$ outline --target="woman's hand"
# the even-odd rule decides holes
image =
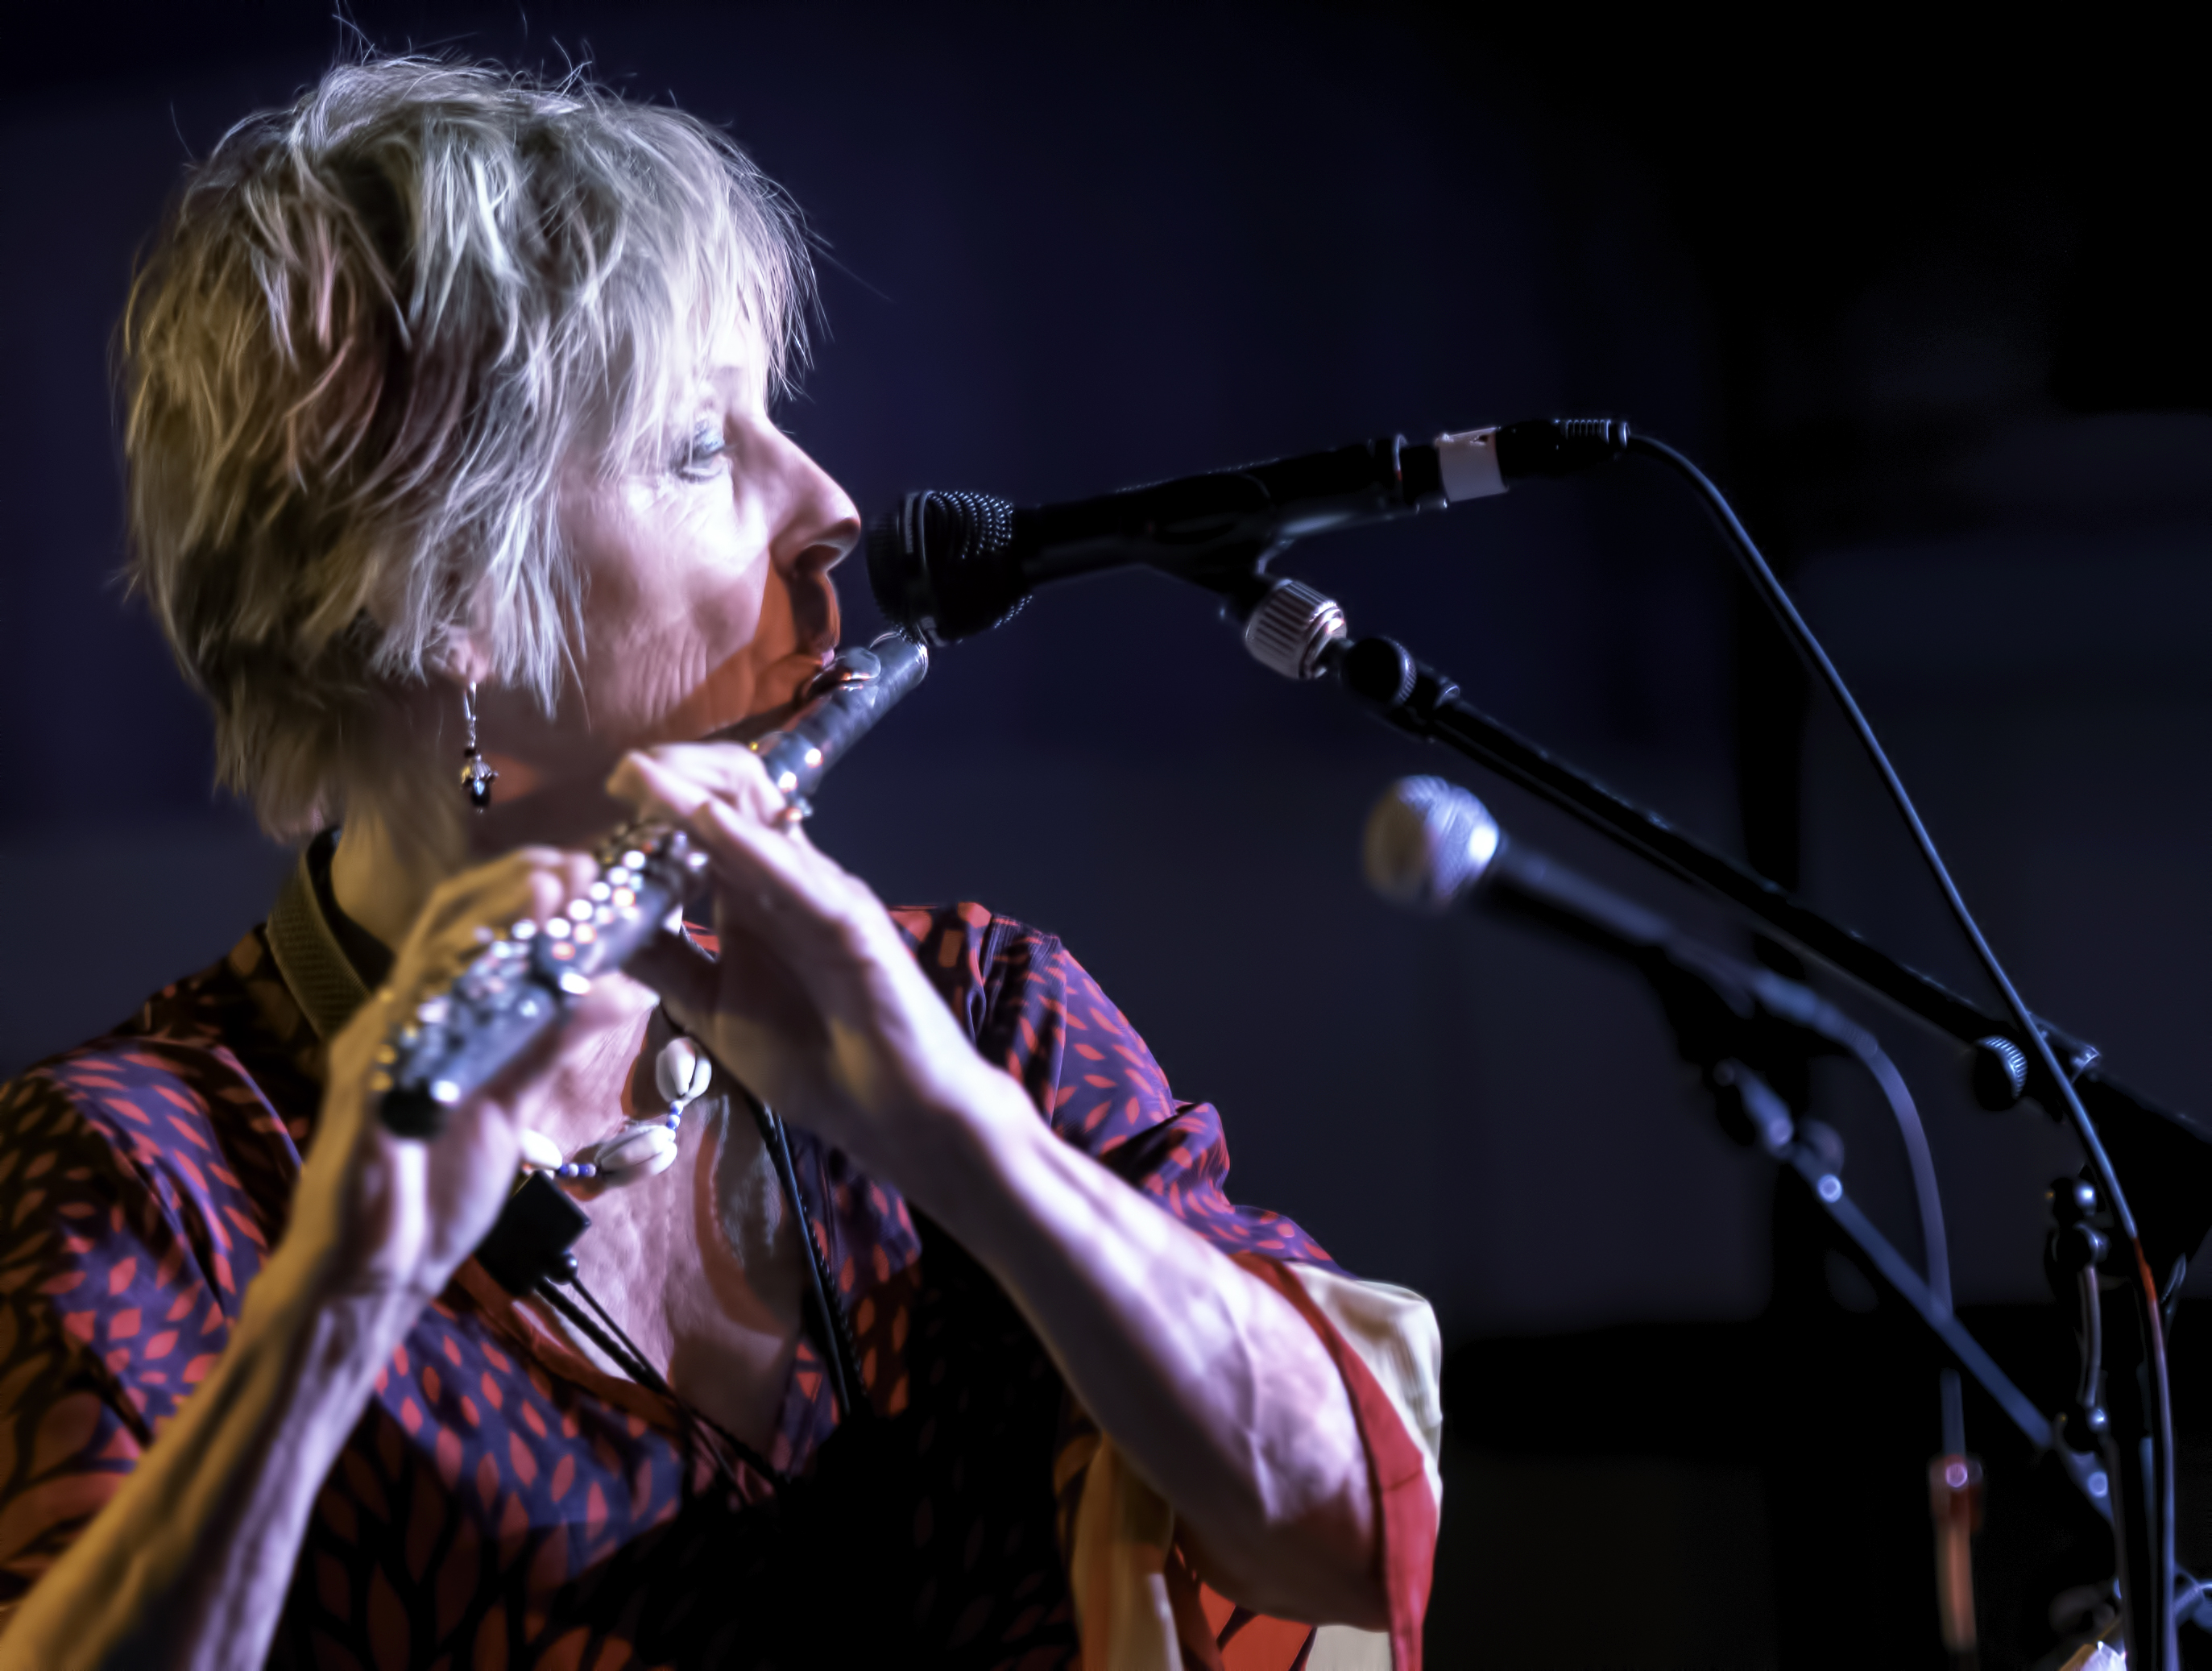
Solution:
[[[556,1063],[592,1034],[592,1000],[568,1028],[550,1033],[479,1092],[454,1107],[441,1133],[428,1141],[398,1136],[379,1119],[372,1083],[379,1052],[409,1012],[477,954],[489,934],[525,919],[542,923],[586,888],[595,871],[589,859],[544,848],[526,848],[447,880],[434,891],[398,952],[390,980],[333,1042],[320,1123],[307,1159],[284,1255],[313,1266],[312,1281],[327,1292],[426,1301],[441,1291],[492,1226],[514,1184],[520,1157],[520,1130],[544,1091]]]
[[[866,885],[811,845],[751,752],[732,744],[682,744],[629,755],[610,782],[610,791],[645,814],[677,823],[710,855],[720,957],[712,965],[661,947],[632,960],[629,972],[659,988],[676,1014],[756,1095],[856,1158],[871,1170],[927,1200],[943,1133],[995,1116],[1036,1123],[1017,1085],[983,1062],[944,1001],[930,986],[883,905]]]
[[[261,1663],[272,1640],[315,1498],[396,1346],[495,1221],[517,1172],[520,1128],[592,1048],[611,1041],[608,1017],[643,997],[629,982],[603,982],[573,1022],[453,1110],[442,1133],[428,1142],[393,1135],[381,1125],[371,1083],[377,1053],[407,1010],[477,953],[479,929],[545,920],[588,884],[593,868],[586,858],[528,849],[450,880],[434,894],[402,946],[389,984],[332,1042],[322,1115],[294,1200],[289,1229],[250,1287],[221,1358],[109,1502],[32,1591],[0,1640],[0,1667],[226,1667]]]

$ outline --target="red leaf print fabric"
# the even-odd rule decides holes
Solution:
[[[840,1424],[818,1358],[801,1346],[764,1476],[742,1467],[726,1486],[672,1406],[584,1365],[473,1266],[423,1316],[378,1379],[373,1399],[319,1496],[271,1659],[282,1666],[932,1664],[1072,1665],[1076,1638],[1057,1537],[1054,1460],[1081,1420],[1041,1346],[1003,1293],[960,1249],[842,1154],[794,1129],[795,1161],[858,1336],[873,1421]],[[0,1603],[20,1597],[96,1513],[225,1349],[244,1291],[281,1236],[319,1103],[321,1051],[256,930],[217,965],[161,992],[128,1024],[0,1086]],[[971,905],[895,913],[922,967],[988,1058],[1017,1077],[1054,1129],[1227,1250],[1325,1263],[1328,1256],[1289,1220],[1231,1203],[1223,1128],[1211,1106],[1176,1102],[1142,1040],[1055,939]]]

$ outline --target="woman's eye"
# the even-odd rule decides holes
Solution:
[[[688,480],[701,481],[709,479],[720,474],[723,459],[727,450],[726,439],[719,426],[702,423],[692,434],[683,448],[677,463],[677,474]]]

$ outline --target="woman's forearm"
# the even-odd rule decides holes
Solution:
[[[1379,1626],[1387,1623],[1387,1602],[1375,1565],[1376,1515],[1365,1451],[1340,1375],[1313,1330],[1282,1296],[1089,1158],[1050,1135],[1009,1080],[1012,1099],[942,1148],[921,1199],[1008,1291],[1052,1352],[1079,1400],[1171,1504],[1210,1581],[1248,1607],[1299,1619]]]
[[[261,1663],[268,1653],[316,1495],[365,1406],[375,1376],[419,1311],[419,1300],[323,1297],[313,1259],[280,1249],[248,1291],[238,1326],[218,1364],[141,1459],[131,1476],[24,1600],[0,1638],[0,1671],[117,1667],[216,1668]]]

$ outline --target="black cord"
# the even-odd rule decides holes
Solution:
[[[2118,1230],[2133,1246],[2143,1316],[2154,1456],[2153,1550],[2148,1552],[2160,1599],[2154,1600],[2160,1644],[2130,1644],[2161,1668],[2173,1665],[2172,1540],[2174,1449],[2160,1293],[2116,1172],[2075,1091],[1969,911],[1891,762],[1844,681],[1722,493],[1685,454],[1644,434],[1632,434],[1626,450],[1656,459],[1684,478],[1705,501],[1761,599],[1837,703],[1911,833],[1920,855],[1988,977],[1998,989],[2025,1044],[2036,1054],[2082,1146]]]
[[[635,1345],[577,1276],[562,1278],[599,1321],[562,1293],[552,1278],[541,1282],[537,1291],[556,1312],[594,1344],[617,1368],[645,1388],[667,1399],[675,1408],[680,1425],[688,1431],[696,1423],[709,1426],[738,1456],[773,1484],[782,1484],[784,1477],[752,1448],[695,1409],[655,1371]],[[740,1486],[723,1458],[706,1451],[732,1492]],[[690,1492],[689,1468],[681,1475],[684,1491]]]
[[[1721,492],[1685,454],[1646,435],[1632,435],[1627,449],[1662,461],[1686,479],[1712,513],[1764,603],[1838,706],[1905,823],[1955,921],[1970,943],[1984,972],[1998,989],[2029,1048],[2038,1053],[2085,1147],[2121,1233],[2133,1240],[2138,1234],[2115,1173],[2099,1138],[2041,1030],[2035,1024],[1964,902],[1901,781],[1849,689]]]
[[[649,1390],[672,1399],[675,1396],[665,1380],[645,1360],[642,1354],[590,1296],[579,1279],[571,1277],[568,1280],[606,1322],[604,1328],[559,1291],[551,1279],[540,1283],[538,1293],[562,1316],[600,1349],[623,1373]]]
[[[627,1351],[634,1366],[633,1376],[650,1389],[674,1399],[673,1390],[647,1361],[644,1355],[578,1276],[570,1279],[570,1285],[606,1330],[617,1339]]]
[[[839,1297],[824,1249],[829,1227],[825,1213],[822,1242],[817,1242],[783,1124],[770,1107],[740,1084],[739,1090],[750,1109],[777,1173],[806,1254],[810,1297],[817,1340],[834,1395],[845,1419],[859,1419],[870,1411],[849,1314]]]
[[[1871,1077],[1889,1108],[1905,1155],[1919,1218],[1929,1289],[1948,1313],[1954,1308],[1948,1239],[1940,1190],[1924,1127],[1907,1083],[1875,1036],[1832,1004],[1808,993],[1821,1033],[1842,1044],[1852,1060]]]

